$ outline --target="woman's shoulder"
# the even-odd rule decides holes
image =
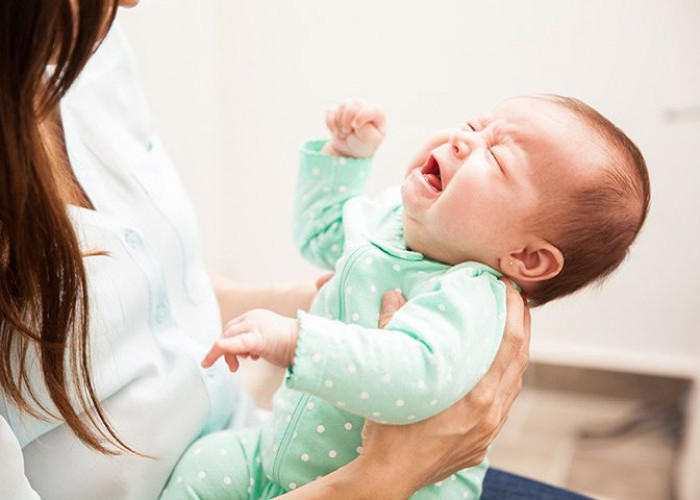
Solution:
[[[91,57],[72,87],[68,94],[69,98],[71,94],[75,94],[81,89],[97,81],[107,78],[115,71],[127,71],[135,73],[135,57],[131,46],[125,33],[116,20],[96,51]]]

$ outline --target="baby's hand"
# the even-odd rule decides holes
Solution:
[[[385,113],[377,106],[358,99],[344,101],[338,106],[326,111],[326,124],[332,135],[330,141],[322,148],[323,153],[332,155],[359,158],[363,158],[372,156],[384,138],[385,132]]]
[[[202,366],[206,368],[211,367],[219,357],[224,356],[230,370],[235,372],[239,367],[238,356],[247,357],[254,359],[262,358],[277,366],[288,367],[292,365],[294,358],[298,336],[298,324],[296,319],[283,316],[267,310],[257,309],[248,312],[230,321],[225,327],[221,337],[214,344],[202,361]]]

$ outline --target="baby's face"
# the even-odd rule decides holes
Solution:
[[[531,220],[550,206],[548,202],[566,198],[573,190],[595,180],[598,169],[593,166],[602,155],[585,126],[581,125],[570,111],[558,104],[541,98],[526,97],[507,100],[488,115],[471,120],[465,125],[438,133],[427,142],[410,167],[402,187],[405,238],[409,247],[431,258],[452,264],[472,260],[481,261],[499,270],[499,261],[512,252],[521,251],[543,235],[533,234]]]

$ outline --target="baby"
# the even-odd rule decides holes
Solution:
[[[300,311],[296,319],[257,309],[229,322],[202,364],[207,367],[223,355],[232,371],[238,369],[238,356],[260,357],[289,370],[284,385],[274,397],[274,412],[261,429],[222,432],[204,437],[189,448],[171,477],[164,495],[169,498],[272,498],[320,477],[353,460],[362,451],[360,433],[365,418],[396,424],[408,424],[435,415],[464,396],[487,371],[499,346],[505,319],[505,286],[498,277],[508,276],[536,306],[571,293],[607,275],[622,262],[645,219],[649,202],[649,182],[645,163],[638,149],[620,130],[590,107],[575,99],[553,96],[510,98],[487,115],[439,133],[427,141],[409,167],[401,189],[391,189],[373,201],[361,196],[373,155],[385,135],[384,115],[378,107],[361,101],[348,101],[326,114],[331,141],[311,141],[303,147],[295,213],[295,238],[304,255],[313,262],[336,271],[334,277],[321,289],[308,314]],[[417,492],[412,499],[479,498],[487,461]],[[376,327],[382,293],[398,289],[408,300],[382,331]]]

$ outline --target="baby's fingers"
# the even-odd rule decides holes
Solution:
[[[336,123],[337,108],[333,107],[326,111],[325,122],[327,127],[332,135],[338,135],[338,129]]]
[[[202,366],[206,368],[211,367],[217,359],[223,355],[244,355],[242,354],[260,355],[260,337],[257,333],[250,332],[230,337],[223,337],[217,340],[210,350],[205,356],[202,362]],[[229,358],[227,356],[227,363],[231,366]],[[237,369],[238,363],[236,359],[235,364]]]
[[[224,337],[217,340],[215,346],[221,349],[224,353],[240,355],[246,354],[247,355],[260,354],[260,348],[261,340],[259,334],[252,332],[249,332],[231,337]]]
[[[245,315],[228,322],[221,335],[221,338],[225,338],[237,336],[251,331],[251,323]]]
[[[347,132],[344,131],[342,122],[344,111],[345,111],[346,103],[343,102],[335,108],[334,117],[335,134],[339,137],[343,139],[347,136]]]
[[[353,128],[351,124],[355,117],[358,111],[364,104],[362,101],[356,100],[346,102],[343,111],[341,121],[341,132],[345,134],[349,134]]]
[[[201,367],[207,368],[211,367],[216,361],[220,357],[226,353],[216,344],[208,351],[208,352],[203,359],[201,363]]]
[[[231,372],[236,372],[238,369],[240,365],[239,361],[237,356],[232,354],[226,354],[225,353],[224,358]]]
[[[383,134],[385,130],[386,121],[385,120],[385,114],[382,109],[375,105],[371,104],[362,107],[355,115],[350,126],[356,130],[361,128],[365,125],[370,122]]]

